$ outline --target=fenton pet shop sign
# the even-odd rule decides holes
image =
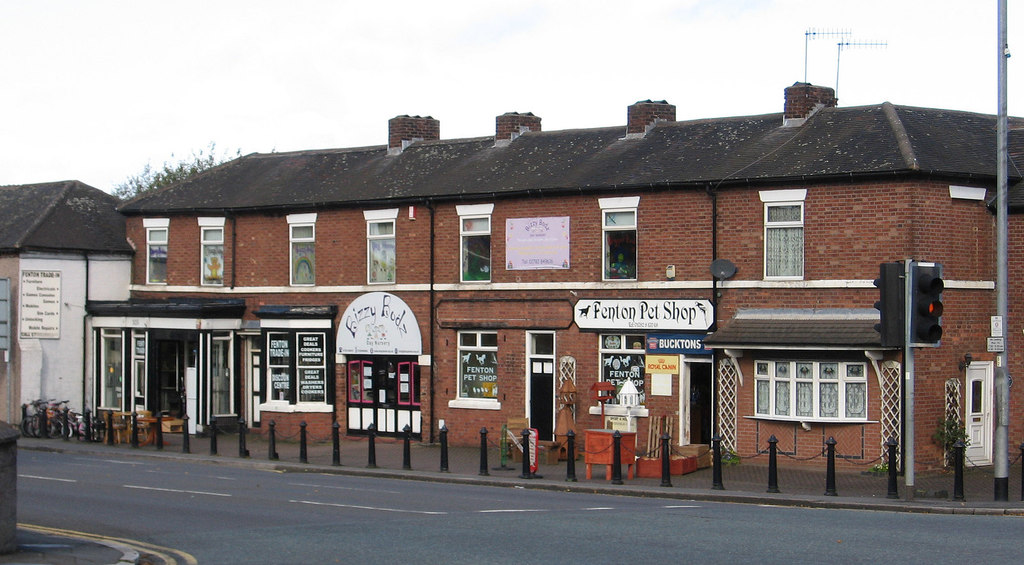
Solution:
[[[348,307],[343,314],[337,336],[337,353],[345,355],[363,354],[374,355],[419,355],[422,351],[421,336],[417,320],[413,312],[402,299],[389,293],[376,292],[363,295],[355,299]]]

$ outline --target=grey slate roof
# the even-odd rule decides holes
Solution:
[[[231,210],[290,209],[450,198],[485,198],[575,190],[630,190],[653,186],[696,187],[845,177],[902,174],[925,174],[972,180],[994,178],[995,117],[983,114],[897,106],[887,103],[872,106],[822,109],[799,127],[784,127],[781,114],[659,123],[641,139],[625,139],[625,126],[558,131],[528,132],[506,145],[495,148],[494,137],[416,142],[397,155],[388,156],[386,146],[345,149],[247,155],[221,165],[183,182],[127,202],[119,209],[126,214],[180,213]]]
[[[129,254],[133,251],[126,240],[124,217],[116,210],[119,199],[100,190],[77,181],[62,181],[47,183],[0,187],[0,251],[20,251],[31,250],[105,252],[117,254]]]
[[[880,336],[873,328],[878,321],[878,311],[873,309],[831,310],[777,309],[739,310],[736,315],[705,340],[705,347],[718,349],[731,347],[756,349],[761,348],[777,349],[786,347],[820,349],[829,347],[843,349],[880,348]]]

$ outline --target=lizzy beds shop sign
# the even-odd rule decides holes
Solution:
[[[609,329],[658,331],[681,330],[707,330],[712,324],[714,316],[711,304],[708,300],[680,300],[672,299],[638,300],[593,299],[578,301],[575,306],[574,322],[582,329]]]
[[[416,317],[407,304],[400,298],[390,293],[372,292],[358,297],[348,307],[342,317],[337,336],[337,353],[347,355],[359,354],[380,355],[418,355],[422,353],[421,335]]]

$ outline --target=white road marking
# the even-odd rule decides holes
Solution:
[[[367,489],[356,487],[349,487],[326,485],[307,483],[288,483],[289,485],[294,486],[317,488],[327,489],[344,490],[376,493],[399,494],[403,494],[399,491],[375,489]]]
[[[662,507],[668,509],[681,508],[700,508],[700,506],[698,505],[666,505]]]
[[[582,510],[589,511],[610,510],[614,510],[614,508],[613,507],[588,507],[590,508],[585,508]]]
[[[232,495],[224,493],[218,493],[202,491],[196,491],[180,489],[174,489],[155,487],[132,485],[123,485],[124,488],[143,490],[189,494],[203,495],[225,497],[231,497]]]
[[[547,512],[550,510],[544,509],[493,509],[489,510],[479,510],[478,513],[517,513],[540,512]]]
[[[78,481],[74,479],[66,479],[60,478],[39,476],[33,475],[21,474],[16,475],[20,478],[24,478],[42,480],[56,481],[60,482],[77,483]]]
[[[424,511],[382,507],[378,507],[325,502],[301,500],[290,500],[289,502],[293,503],[344,508],[388,512],[405,513],[431,515],[447,515],[447,512],[439,511]]]

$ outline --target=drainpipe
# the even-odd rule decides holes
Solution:
[[[430,416],[428,420],[429,430],[429,443],[434,443],[435,439],[435,373],[435,359],[434,354],[435,332],[435,211],[433,202],[427,199],[426,204],[430,217],[430,239],[429,246],[430,250],[429,257],[430,264],[429,273],[429,321],[430,327],[429,331],[430,355],[429,404]]]
[[[87,391],[88,357],[89,332],[88,321],[88,314],[86,308],[89,298],[90,265],[88,253],[85,253],[85,278],[84,285],[85,293],[83,307],[82,329],[83,333],[82,348],[82,402],[80,410],[80,414],[84,414],[86,406]]]

